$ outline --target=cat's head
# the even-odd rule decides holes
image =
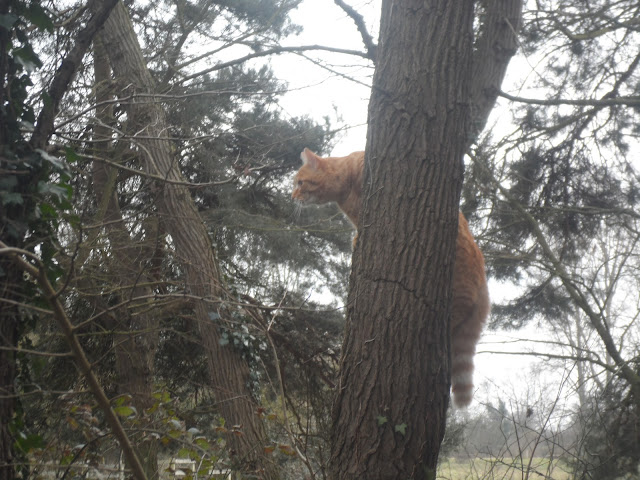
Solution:
[[[297,201],[303,203],[320,204],[336,200],[327,196],[327,175],[323,159],[307,148],[305,148],[301,154],[301,158],[303,162],[302,166],[294,177],[294,188],[292,194],[292,198]]]

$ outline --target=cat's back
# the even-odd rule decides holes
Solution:
[[[462,212],[459,212],[458,234],[457,241],[457,255],[462,257],[468,267],[473,266],[481,275],[482,279],[485,279],[485,270],[484,257],[473,236],[469,228],[468,222]]]
[[[458,232],[456,250],[456,257],[454,271],[454,292],[456,292],[457,300],[470,306],[480,303],[488,305],[488,296],[484,257],[473,236],[469,228],[468,223],[462,212],[459,212]]]
[[[362,203],[363,176],[364,168],[364,151],[358,151],[343,157],[334,158],[332,164],[335,169],[334,176],[336,183],[340,185],[341,194],[338,203],[339,208],[343,211],[356,228],[358,227],[358,218]]]
[[[352,188],[354,187],[361,192],[362,188],[364,167],[364,163],[365,151],[356,151],[345,157],[342,157],[340,162],[348,178],[351,178],[353,183]]]

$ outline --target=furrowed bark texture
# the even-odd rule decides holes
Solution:
[[[16,363],[15,349],[18,343],[18,326],[21,319],[21,313],[17,304],[8,303],[9,300],[20,302],[24,299],[21,294],[22,272],[15,268],[7,257],[0,255],[0,268],[3,274],[0,280],[0,338],[0,378],[0,480],[12,480],[16,478],[13,451],[14,437],[10,429],[10,425],[14,419],[16,389],[15,391]],[[0,240],[4,241],[4,236],[0,233]]]
[[[332,479],[434,479],[439,447],[444,433],[449,394],[449,323],[452,273],[465,148],[469,129],[473,2],[468,0],[383,1],[381,30],[369,114],[365,172],[365,194],[357,245],[354,254],[347,311],[347,323],[339,386],[334,409],[330,470]]]
[[[139,421],[144,422],[145,410],[153,406],[154,374],[154,362],[159,340],[158,329],[158,311],[141,307],[131,304],[120,308],[112,315],[112,327],[115,332],[113,340],[116,363],[118,393],[131,395],[133,406],[137,409]],[[111,251],[111,272],[118,288],[119,302],[125,305],[127,299],[142,297],[151,298],[152,290],[148,286],[152,280],[146,275],[150,265],[149,246],[136,243],[129,233],[116,195],[117,173],[115,168],[99,161],[93,161],[93,190],[98,206],[98,220],[103,222]],[[113,100],[110,93],[111,73],[106,52],[101,41],[98,37],[94,42],[94,63],[96,104]],[[114,153],[111,140],[112,130],[108,127],[113,121],[113,103],[97,108],[96,115],[99,121],[94,130],[94,139],[97,143],[97,155],[107,155],[112,158]],[[148,478],[158,478],[158,442],[151,436],[137,436],[130,438]]]
[[[225,297],[221,274],[208,234],[187,188],[179,183],[184,181],[167,139],[168,133],[166,118],[161,104],[147,98],[139,101],[133,100],[126,108],[135,132],[134,142],[140,148],[142,167],[149,174],[166,178],[170,183],[159,182],[155,187],[154,198],[161,220],[172,240],[186,276],[186,287],[193,296],[218,299]],[[209,315],[212,308],[204,302],[195,302],[193,306],[202,341],[207,352],[212,386],[216,391],[220,414],[224,417],[228,425],[242,425],[242,435],[229,437],[230,448],[239,462],[263,469],[262,478],[270,478],[273,474],[261,454],[266,435],[262,424],[255,414],[255,404],[248,388],[249,370],[247,364],[231,346],[221,347],[219,326]],[[133,93],[154,93],[155,86],[142,54],[126,8],[120,1],[107,21],[102,36],[116,80],[127,89],[126,95]],[[225,319],[224,311],[219,314]]]
[[[0,432],[0,480],[13,480],[16,476],[13,451],[14,437],[11,431],[10,426],[14,418],[15,406],[15,397],[16,357],[14,349],[18,346],[18,327],[21,317],[20,309],[17,304],[8,302],[21,302],[23,286],[22,274],[18,269],[14,268],[10,260],[4,256],[0,256]],[[0,80],[2,84],[0,88],[0,105],[5,105],[5,101],[8,94],[8,82],[7,73],[9,60],[8,56],[9,32],[5,27],[0,27]],[[0,229],[0,241],[10,242],[14,239],[7,232],[7,228],[3,225]],[[0,0],[0,15],[6,15],[9,10],[9,0]],[[0,125],[0,145],[4,145],[7,139],[6,125]]]
[[[48,92],[50,101],[45,103],[38,117],[30,143],[35,148],[44,148],[54,131],[54,119],[61,101],[92,43],[94,37],[109,16],[118,0],[92,0],[87,3],[93,14],[84,27],[76,36],[74,46],[64,58],[52,80]]]
[[[484,3],[483,21],[474,46],[472,65],[472,80],[470,88],[471,123],[467,146],[475,141],[484,128],[495,103],[510,60],[517,50],[517,32],[521,23],[523,2],[519,0],[493,0]]]

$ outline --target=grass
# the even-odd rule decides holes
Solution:
[[[570,470],[565,463],[556,459],[551,462],[548,458],[534,457],[531,461],[531,465],[528,465],[529,460],[525,458],[524,467],[518,458],[486,458],[462,459],[448,458],[440,460],[437,475],[437,480],[569,480],[572,476]]]

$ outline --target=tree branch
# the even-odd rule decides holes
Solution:
[[[473,143],[485,126],[496,100],[510,60],[517,50],[517,32],[521,22],[523,0],[494,0],[486,2],[486,14],[474,47],[470,99],[471,97],[471,128],[468,143]]]
[[[628,29],[635,28],[640,24],[640,18],[635,18],[622,22],[617,21],[613,24],[599,29],[582,33],[573,33],[565,26],[563,20],[558,19],[555,15],[551,18],[556,27],[571,41],[578,41],[591,40],[622,28]]]
[[[367,50],[369,59],[375,63],[377,47],[374,42],[366,27],[363,16],[357,12],[354,8],[347,4],[342,0],[333,0],[354,22],[361,35],[364,45]]]
[[[95,35],[107,19],[119,0],[93,0],[89,4],[98,3],[95,8],[89,8],[89,11],[95,11],[86,25],[79,33],[74,46],[64,59],[54,76],[47,94],[48,98],[39,115],[30,142],[33,148],[44,148],[54,130],[54,119],[61,101],[85,55]]]
[[[567,355],[548,353],[535,351],[517,352],[513,352],[494,350],[478,350],[477,354],[493,354],[502,355],[523,356],[544,357],[548,359],[561,360],[568,360],[576,362],[588,362],[598,366],[614,374],[617,370],[615,366],[607,364],[598,359],[587,356],[573,355]]]
[[[255,52],[247,55],[227,62],[223,62],[201,71],[184,77],[177,83],[181,84],[205,74],[220,70],[232,66],[238,65],[254,58],[262,57],[284,53],[297,53],[305,51],[325,51],[342,54],[358,56],[366,59],[370,59],[369,54],[361,51],[322,46],[323,45],[307,45],[305,46],[280,46],[261,51]]]
[[[640,97],[630,97],[626,96],[614,98],[592,99],[539,99],[522,97],[511,95],[503,91],[499,91],[497,95],[511,101],[533,105],[550,106],[570,105],[579,106],[595,106],[602,107],[619,105],[630,106],[640,105]]]

